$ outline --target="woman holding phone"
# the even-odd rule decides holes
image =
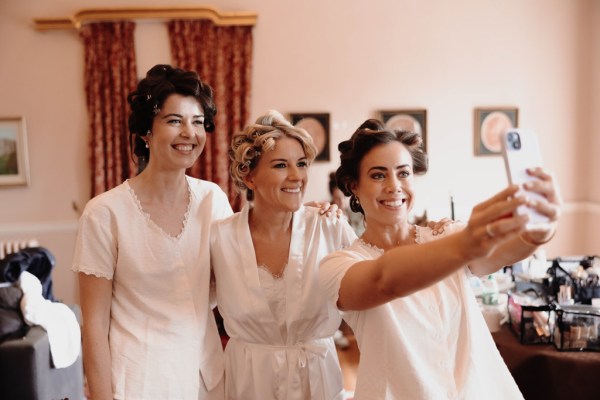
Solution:
[[[361,353],[355,399],[508,399],[523,398],[497,350],[469,285],[468,275],[486,275],[528,256],[553,236],[560,211],[560,196],[552,175],[538,168],[529,171],[536,179],[527,188],[541,195],[544,201],[532,202],[521,196],[515,196],[519,188],[514,184],[474,207],[467,224],[456,223],[447,227],[442,235],[434,236],[429,228],[410,225],[408,215],[415,201],[414,175],[427,172],[427,157],[422,148],[422,140],[418,134],[404,131],[386,130],[380,121],[366,120],[348,141],[340,142],[341,164],[336,173],[340,189],[351,198],[351,208],[365,215],[366,231],[352,245],[325,258],[320,265],[320,281],[332,304],[336,305],[355,333]],[[534,208],[551,222],[544,230],[526,231],[528,216],[513,214],[522,205]]]

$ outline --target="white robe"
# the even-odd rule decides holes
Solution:
[[[356,236],[346,221],[319,216],[317,209],[303,207],[294,214],[288,264],[283,278],[286,283],[286,319],[287,338],[283,338],[277,322],[270,308],[259,280],[256,258],[248,223],[248,206],[242,211],[227,219],[214,223],[211,232],[211,259],[217,283],[217,302],[228,334],[231,338],[225,350],[226,394],[227,399],[284,399],[289,400],[298,399],[327,400],[343,398],[342,377],[332,335],[339,327],[341,318],[334,305],[328,304],[323,292],[318,285],[318,268],[320,260],[326,255],[351,243]],[[310,393],[302,393],[302,382],[309,381]]]

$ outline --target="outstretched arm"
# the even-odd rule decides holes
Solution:
[[[518,190],[518,186],[511,186],[474,208],[466,228],[459,232],[438,240],[418,245],[401,246],[384,253],[379,259],[357,262],[348,270],[342,279],[339,292],[338,307],[344,310],[362,310],[374,307],[399,297],[405,296],[424,288],[442,279],[476,259],[487,257],[501,244],[515,237],[524,229],[527,219],[521,216],[511,216],[514,210],[520,205],[524,204],[525,199],[513,197]],[[493,236],[488,235],[486,226],[500,219],[504,219],[503,231]]]

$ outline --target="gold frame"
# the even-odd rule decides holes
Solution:
[[[12,156],[16,158],[16,173],[11,173],[7,170],[5,174],[0,168],[0,182],[0,186],[17,186],[22,185],[27,186],[29,183],[29,165],[26,134],[25,121],[24,117],[0,117],[0,149],[7,147],[11,150],[7,151],[3,149],[2,159],[5,155],[9,158]],[[4,160],[0,161],[0,167],[3,168]]]
[[[204,6],[200,7],[142,7],[120,8],[101,8],[83,9],[77,12],[72,17],[52,18],[35,18],[34,22],[36,29],[42,31],[49,30],[80,29],[83,24],[91,22],[148,19],[210,19],[215,25],[226,26],[253,26],[256,24],[257,14],[253,12],[222,12],[212,7]]]

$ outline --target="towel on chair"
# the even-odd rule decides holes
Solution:
[[[43,297],[51,301],[55,301],[52,291],[52,279],[51,274],[55,264],[55,259],[52,253],[48,249],[41,247],[34,247],[32,248],[24,248],[18,251],[8,255],[4,259],[0,259],[0,282],[17,282],[20,276],[23,271],[28,271],[39,279],[42,285],[42,293]]]
[[[40,281],[36,276],[24,270],[20,275],[19,282],[23,295],[20,305],[25,322],[30,325],[39,325],[47,331],[50,349],[53,362],[56,368],[64,368],[73,364],[77,359],[81,350],[81,331],[75,315],[69,307],[62,303],[55,303],[42,297],[42,286]]]

